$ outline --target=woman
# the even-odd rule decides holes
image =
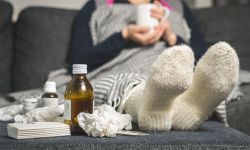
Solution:
[[[158,27],[158,31],[156,34],[149,36],[143,34],[143,32],[147,32],[147,28],[134,25],[129,25],[121,31],[114,34],[104,42],[94,46],[89,25],[92,13],[95,11],[96,7],[95,1],[93,0],[87,2],[77,16],[74,23],[73,28],[72,40],[70,49],[69,58],[69,62],[71,65],[75,63],[81,63],[88,64],[89,71],[91,71],[102,65],[118,55],[120,51],[129,45],[128,43],[132,43],[134,42],[141,45],[147,45],[152,44],[156,42],[160,39],[166,41],[166,47],[180,44],[185,43],[183,39],[171,31],[171,26],[167,20],[162,24]],[[206,46],[204,40],[204,39],[199,30],[191,11],[184,2],[182,2],[184,14],[184,18],[186,19],[188,25],[191,30],[191,34],[190,45],[193,49],[195,53],[196,61],[205,53]],[[160,3],[156,1],[156,7],[152,11],[152,16],[160,20],[164,17],[164,11],[162,8]],[[128,4],[152,3],[154,1],[146,0],[115,0],[114,2],[115,4],[119,3]],[[103,49],[105,49],[105,53],[103,53]],[[152,42],[147,40],[152,39]],[[136,46],[136,44],[133,45]]]
[[[110,104],[115,107],[119,105],[120,110],[131,115],[134,122],[138,123],[141,130],[154,131],[167,131],[171,129],[180,130],[193,130],[199,128],[204,121],[213,111],[229,94],[237,81],[239,68],[239,63],[238,58],[234,50],[227,43],[221,42],[211,47],[199,61],[193,73],[194,61],[199,59],[204,52],[205,48],[200,34],[196,31],[197,27],[191,16],[191,14],[183,2],[183,9],[188,25],[192,29],[190,43],[195,53],[195,58],[193,52],[188,46],[173,46],[185,43],[183,37],[172,30],[176,26],[171,26],[171,22],[165,21],[155,28],[155,32],[149,34],[145,34],[149,29],[145,27],[129,24],[130,21],[125,22],[126,26],[117,21],[127,15],[127,19],[131,17],[134,8],[125,7],[131,11],[124,11],[124,8],[118,5],[110,7],[100,7],[95,10],[96,3],[102,0],[96,1],[90,0],[83,8],[77,17],[74,27],[70,56],[70,63],[84,63],[88,64],[90,71],[94,70],[95,74],[107,74],[122,73],[121,69],[126,72],[130,71],[130,75],[116,76],[112,76],[99,79],[95,86],[95,90],[96,100],[101,97],[104,99],[111,99]],[[167,1],[163,1],[158,2],[154,2],[155,6],[151,11],[152,16],[160,20],[164,17],[164,11],[163,6]],[[151,1],[145,0],[116,0],[115,4],[120,3],[135,4],[148,3]],[[148,71],[145,76],[141,75],[146,67]],[[138,60],[143,61],[142,66],[138,67]],[[150,59],[152,54],[159,57]],[[145,64],[149,60],[153,60],[151,64]],[[132,74],[139,69],[139,74]],[[99,89],[99,87],[110,86],[107,88]],[[121,97],[116,97],[116,93],[121,94]],[[107,92],[103,95],[99,93],[103,91]],[[180,1],[174,0],[175,3],[181,3]],[[180,12],[179,8],[173,8]],[[176,15],[177,18],[182,15]],[[119,32],[115,31],[120,28]],[[162,43],[166,44],[163,47]],[[110,21],[112,26],[110,28]]]

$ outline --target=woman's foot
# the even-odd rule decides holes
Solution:
[[[206,53],[200,60],[197,65],[195,69],[193,81],[192,85],[181,95],[177,97],[173,105],[174,110],[173,117],[172,128],[176,130],[192,130],[197,129],[222,101],[225,100],[232,90],[238,80],[239,68],[239,62],[238,57],[234,49],[228,44],[224,42],[219,42],[208,49]]]
[[[192,82],[193,71],[194,63],[194,56],[192,51],[189,46],[182,45],[184,46],[175,46],[171,48],[165,50],[156,60],[153,64],[148,77],[146,81],[142,99],[140,103],[138,114],[138,122],[140,130],[155,131],[166,131],[170,130],[172,122],[172,113],[171,109],[173,101],[178,95],[182,93],[189,87]]]

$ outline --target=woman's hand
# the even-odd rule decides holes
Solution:
[[[165,11],[162,5],[157,1],[154,2],[155,6],[151,11],[151,16],[157,18],[160,22],[158,26],[156,28],[155,26],[155,31],[149,32],[150,30],[150,28],[142,26],[134,25],[129,25],[122,30],[122,36],[125,38],[123,39],[128,39],[140,44],[144,45],[144,46],[153,44],[157,42],[162,38],[171,46],[176,44],[177,38],[175,33],[173,31],[172,33],[171,27],[169,22],[165,17]]]
[[[160,21],[164,20],[162,19],[166,20],[165,15],[166,13],[164,8],[160,2],[156,1],[154,1],[154,5],[155,5],[151,10],[151,16],[159,20]]]
[[[129,25],[122,30],[122,35],[124,39],[131,40],[135,42],[145,46],[153,44],[159,41],[162,36],[163,35],[165,30],[164,27],[165,26],[157,26],[155,29],[155,31],[150,32],[150,28],[142,26],[135,25],[131,24],[132,25]]]
[[[165,31],[163,35],[163,39],[171,46],[174,46],[176,44],[177,40],[177,35],[171,30],[171,26],[169,21],[167,19],[165,22],[164,20],[165,27]]]
[[[171,30],[171,26],[168,20],[166,19],[165,14],[166,13],[162,5],[157,1],[154,2],[155,6],[156,7],[152,8],[151,12],[151,16],[157,18],[160,22],[159,26],[157,26],[163,29],[164,29],[163,39],[171,46],[175,45],[177,41],[177,37],[175,33]]]

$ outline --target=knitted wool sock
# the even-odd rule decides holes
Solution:
[[[236,53],[231,46],[224,42],[219,42],[208,49],[206,53],[200,60],[197,65],[195,69],[193,81],[192,85],[181,95],[177,97],[173,106],[174,112],[173,116],[172,129],[177,130],[193,130],[199,128],[200,126],[222,101],[225,100],[232,90],[236,83],[238,79],[239,69],[239,61]]]
[[[175,46],[164,51],[157,59],[153,64],[148,77],[146,81],[145,85],[139,85],[131,95],[128,99],[125,104],[125,112],[131,114],[135,118],[139,120],[133,119],[138,122],[140,130],[155,131],[165,131],[170,130],[172,121],[172,117],[171,106],[175,97],[182,93],[188,88],[192,81],[194,58],[192,50],[187,46]]]
[[[134,88],[131,94],[128,98],[125,103],[124,109],[125,113],[130,114],[132,118],[132,122],[137,123],[138,123],[138,117],[139,109],[142,103],[143,93],[145,87],[145,83],[142,83],[140,84],[135,87]]]

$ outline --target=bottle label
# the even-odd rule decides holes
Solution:
[[[71,120],[71,100],[65,100],[64,105],[64,120]]]
[[[44,107],[53,107],[58,106],[58,98],[43,98]]]

